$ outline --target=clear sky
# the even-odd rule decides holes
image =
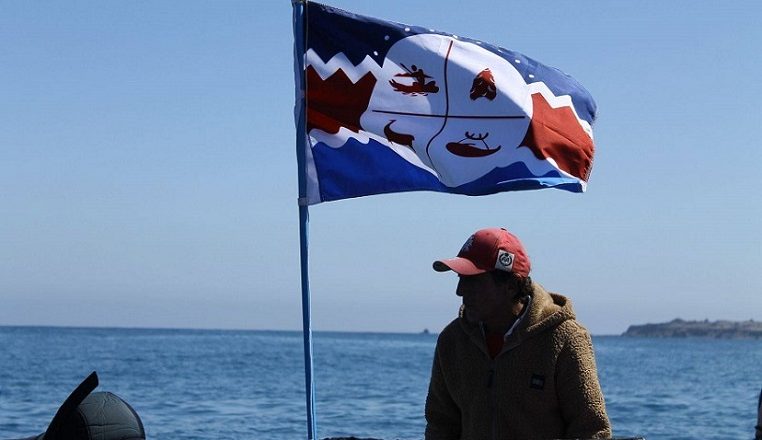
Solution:
[[[0,325],[39,325],[301,329],[291,4],[287,1],[76,1],[63,3],[4,0],[0,4]],[[586,194],[549,190],[470,197],[423,192],[369,197],[321,204],[311,208],[310,247],[314,329],[318,330],[436,332],[457,314],[456,276],[431,271],[432,260],[454,255],[471,232],[485,226],[505,226],[522,238],[533,261],[533,277],[547,288],[571,297],[579,318],[595,334],[619,334],[631,324],[683,319],[762,319],[762,208],[757,175],[762,158],[758,132],[762,126],[761,2],[755,1],[522,2],[502,1],[335,0],[332,4],[362,14],[429,27],[495,43],[564,70],[586,86],[598,103],[595,164]]]

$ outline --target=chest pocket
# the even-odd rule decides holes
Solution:
[[[558,407],[557,397],[555,391],[555,385],[553,375],[541,371],[539,372],[531,372],[527,374],[521,379],[522,383],[521,397],[522,405],[527,411],[539,415],[541,415],[555,412]]]
[[[545,375],[541,374],[532,374],[529,385],[530,389],[539,390],[541,391],[544,390],[545,384]]]

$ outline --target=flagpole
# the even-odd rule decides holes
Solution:
[[[313,352],[311,321],[311,307],[309,283],[308,256],[308,238],[309,216],[306,187],[305,164],[306,138],[306,84],[304,72],[304,60],[306,33],[306,26],[305,17],[307,0],[292,0],[293,14],[294,48],[296,92],[295,119],[296,123],[296,140],[299,194],[298,204],[299,208],[300,253],[303,333],[305,380],[307,423],[307,440],[316,440],[315,391],[313,373],[314,369],[312,356]]]

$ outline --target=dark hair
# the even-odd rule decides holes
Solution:
[[[533,290],[532,285],[532,281],[529,276],[525,277],[519,276],[514,273],[501,270],[493,270],[491,272],[496,282],[503,285],[507,284],[511,286],[516,293],[512,299],[517,300],[523,298],[532,294]]]

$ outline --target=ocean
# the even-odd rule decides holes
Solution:
[[[131,404],[142,417],[149,439],[174,440],[269,439],[306,439],[302,341],[300,332],[17,327],[0,327],[0,440],[42,433],[65,396],[94,369],[100,375],[100,391],[112,391]],[[736,440],[753,438],[757,400],[762,384],[762,340],[659,339],[594,336],[599,375],[616,437],[642,436],[649,440],[709,439]],[[421,439],[424,427],[423,410],[436,335],[316,332],[314,338],[318,438],[348,436],[384,439]]]

